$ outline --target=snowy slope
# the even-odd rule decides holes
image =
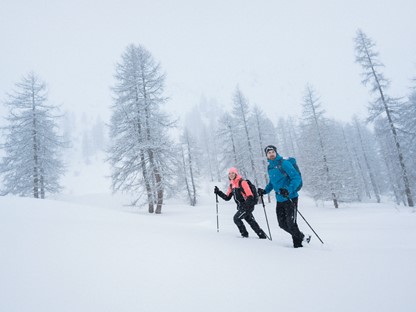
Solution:
[[[199,207],[191,207],[177,201],[170,201],[164,208],[162,215],[150,215],[144,211],[129,211],[116,196],[109,205],[92,205],[94,195],[87,198],[88,204],[0,196],[0,312],[105,311],[305,311],[414,311],[416,301],[412,287],[416,278],[416,270],[413,263],[416,258],[416,215],[407,209],[398,210],[391,204],[351,204],[336,210],[330,206],[318,207],[304,196],[301,202],[302,212],[324,241],[324,246],[314,236],[310,245],[302,249],[292,249],[289,236],[277,228],[273,204],[267,204],[267,211],[274,241],[260,240],[251,235],[249,239],[240,238],[232,221],[235,205],[221,201],[219,205],[220,233],[216,232],[215,202],[211,186],[207,186]],[[256,218],[267,232],[263,208],[257,205]],[[298,221],[302,230],[310,232],[303,221]]]

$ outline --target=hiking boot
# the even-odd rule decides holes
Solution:
[[[293,238],[293,247],[295,248],[299,248],[303,247],[302,242],[304,240],[297,238]]]
[[[264,231],[262,231],[257,234],[260,240],[261,239],[266,239],[267,237],[267,236]]]
[[[249,236],[248,232],[244,232],[246,233],[241,233],[241,236],[244,238],[248,238]]]

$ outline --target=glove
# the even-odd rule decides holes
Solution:
[[[265,195],[265,190],[261,188],[258,188],[257,192],[258,190],[258,195],[261,196]]]
[[[282,195],[284,197],[289,197],[289,193],[288,190],[284,188],[280,188],[279,191],[281,196]]]
[[[218,195],[220,191],[216,185],[214,188],[214,194],[217,194]]]

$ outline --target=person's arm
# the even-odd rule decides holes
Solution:
[[[225,194],[221,191],[219,189],[217,193],[223,200],[228,201],[232,198],[232,191],[231,186],[229,186],[227,192],[227,194]]]
[[[271,180],[266,186],[264,189],[264,194],[267,194],[273,190],[273,183],[272,185]]]

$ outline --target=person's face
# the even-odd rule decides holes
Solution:
[[[229,178],[229,180],[234,180],[236,177],[236,173],[232,172],[229,172],[228,176]]]
[[[267,153],[267,158],[270,160],[274,160],[276,157],[276,152],[273,150],[269,150]]]

